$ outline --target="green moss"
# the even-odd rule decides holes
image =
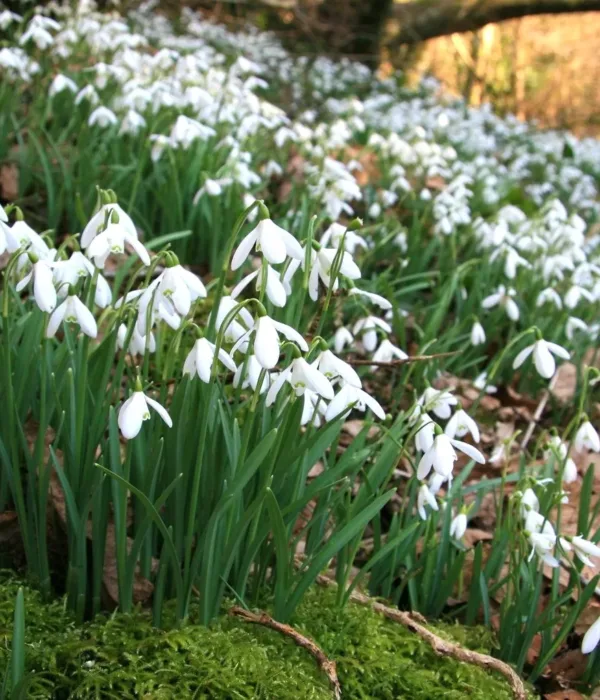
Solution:
[[[222,699],[319,700],[332,698],[328,683],[308,653],[278,633],[225,616],[209,629],[194,624],[164,632],[152,628],[147,613],[119,614],[76,627],[60,603],[43,604],[37,591],[26,589],[26,614],[27,668],[32,674],[27,697],[33,700],[73,698],[126,700],[136,698],[159,700],[173,698]],[[336,608],[333,592],[317,588],[307,595],[292,624],[313,638],[330,657],[336,659],[344,698],[377,700],[403,698],[421,700],[462,698],[508,700],[513,696],[503,678],[480,669],[436,656],[424,642],[397,624],[392,623],[364,607],[353,605],[341,611]],[[0,670],[6,666],[11,635],[13,608],[18,582],[0,576]],[[493,641],[488,632],[444,624],[436,629],[442,634],[480,651],[489,651]]]

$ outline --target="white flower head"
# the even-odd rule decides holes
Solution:
[[[574,447],[577,452],[589,451],[600,452],[600,438],[596,430],[588,420],[584,420],[578,429],[574,439]]]
[[[467,516],[465,512],[461,512],[453,518],[450,527],[450,536],[451,536],[458,540],[462,539],[466,531],[467,527]]]
[[[96,338],[97,334],[97,325],[92,313],[76,295],[69,294],[66,298],[52,313],[49,320],[46,332],[46,337],[50,338],[55,336],[59,326],[64,321],[78,324],[83,332],[91,338]]]
[[[334,395],[334,390],[329,380],[322,372],[302,358],[295,358],[287,368],[282,371],[272,383],[267,394],[266,405],[269,406],[273,404],[285,382],[290,384],[294,390],[297,396],[302,396],[307,389],[328,400],[332,399]]]
[[[186,359],[184,364],[183,373],[188,374],[192,377],[196,375],[205,383],[211,382],[211,373],[216,354],[221,363],[232,372],[236,372],[237,368],[230,356],[224,349],[220,348],[217,355],[215,344],[204,338],[198,338]]]
[[[472,459],[481,464],[485,463],[485,458],[476,448],[468,444],[458,440],[450,438],[443,433],[439,433],[434,437],[433,444],[422,456],[417,469],[417,477],[421,480],[425,479],[429,474],[432,468],[439,474],[446,479],[450,478],[452,474],[454,463],[457,459],[457,455],[454,448],[458,449]]]
[[[125,401],[120,410],[118,417],[118,425],[124,438],[129,439],[135,438],[140,431],[144,421],[150,419],[150,408],[153,408],[167,425],[168,427],[172,427],[172,421],[166,409],[153,399],[145,395],[138,385],[129,398]]]
[[[520,351],[513,362],[513,369],[518,369],[528,357],[532,354],[535,368],[542,377],[548,379],[552,377],[555,373],[556,365],[553,354],[568,361],[570,354],[561,345],[546,341],[541,338],[536,342]]]
[[[475,442],[479,442],[480,438],[480,434],[479,429],[475,421],[460,407],[450,419],[447,424],[444,432],[451,438],[457,437],[462,438],[468,434],[470,434]]]
[[[470,338],[472,346],[477,346],[486,343],[486,336],[483,327],[479,321],[475,321],[472,327],[471,332]]]
[[[424,506],[428,505],[432,510],[438,511],[439,507],[435,496],[431,491],[427,484],[423,483],[419,488],[417,499],[417,511],[422,520],[427,520],[427,513]]]
[[[288,232],[267,218],[261,220],[255,228],[243,238],[233,256],[231,263],[231,269],[236,270],[245,262],[254,247],[263,253],[266,260],[272,264],[282,263],[288,257],[299,260],[303,260],[303,250],[298,241]]]

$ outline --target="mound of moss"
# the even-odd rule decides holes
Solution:
[[[327,681],[310,655],[277,632],[225,616],[208,629],[194,624],[166,631],[154,629],[147,614],[141,611],[129,615],[117,614],[77,627],[60,602],[43,603],[35,590],[25,589],[26,612],[26,659],[30,682],[26,696],[32,700],[73,698],[126,700],[201,699],[330,700],[332,694]],[[436,657],[427,644],[398,624],[391,623],[367,608],[352,604],[343,610],[336,608],[333,591],[316,588],[307,595],[293,622],[295,627],[314,639],[329,657],[336,660],[344,698],[378,700],[404,698],[414,700],[451,699],[511,700],[511,691],[502,677],[449,659]],[[8,664],[14,602],[19,582],[7,576],[0,577],[0,673]],[[486,652],[491,650],[494,641],[486,630],[438,624],[435,631],[471,648]]]

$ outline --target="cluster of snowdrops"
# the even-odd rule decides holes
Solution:
[[[176,28],[148,2],[126,17],[98,13],[86,2],[74,10],[57,5],[27,17],[2,11],[0,111],[12,119],[4,155],[17,143],[22,195],[43,194],[43,207],[7,207],[0,220],[0,248],[10,255],[4,271],[2,388],[10,406],[1,433],[0,506],[17,509],[30,569],[46,590],[51,578],[44,515],[58,487],[65,495],[68,542],[67,594],[78,615],[100,608],[105,547],[115,546],[120,607],[130,609],[139,570],[153,585],[154,617],[159,624],[163,599],[174,598],[184,619],[199,589],[202,620],[209,622],[229,593],[251,602],[272,585],[277,616],[286,620],[318,572],[334,563],[342,602],[360,581],[399,600],[406,589],[412,606],[433,615],[461,585],[459,572],[469,553],[462,540],[484,492],[516,482],[506,508],[498,506],[494,555],[478,567],[488,589],[507,587],[501,610],[501,654],[523,670],[532,635],[543,633],[542,653],[531,675],[535,679],[569,633],[594,589],[594,581],[581,583],[581,567],[600,557],[591,502],[581,503],[577,535],[561,533],[560,510],[588,452],[600,452],[599,438],[590,420],[595,372],[586,368],[600,331],[595,311],[600,294],[597,233],[599,142],[548,131],[449,100],[430,79],[409,90],[399,74],[381,79],[357,63],[292,58],[272,36],[252,30],[233,33],[185,9]],[[556,373],[556,357],[579,367],[575,409],[567,425],[539,433],[533,452],[544,464],[532,469],[513,438],[497,445],[490,459],[502,468],[502,479],[474,486],[468,479],[475,463],[485,463],[476,413],[482,398],[516,379],[526,391],[543,392]],[[570,569],[567,593],[554,586],[546,617],[529,625],[526,612],[537,606],[546,566]],[[453,391],[435,384],[447,374],[470,380],[479,397],[467,411]],[[375,550],[355,580],[350,575],[366,531],[374,532]],[[345,450],[338,449],[346,420],[367,411],[364,427]],[[386,533],[382,514],[399,487],[403,507]],[[468,616],[490,613],[482,592],[473,588]],[[600,641],[600,621],[583,637],[583,651],[592,653]],[[304,506],[317,502],[311,522],[297,525]],[[562,598],[577,588],[580,596],[567,615]],[[442,573],[449,587],[436,593],[434,582]],[[89,526],[95,534],[91,555],[85,546]],[[587,677],[600,673],[595,653]],[[409,355],[433,355],[431,360],[411,362]],[[510,577],[500,572],[512,553]],[[436,555],[434,571],[422,552]],[[197,276],[199,262],[211,272]]]

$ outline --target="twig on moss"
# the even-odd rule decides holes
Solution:
[[[361,359],[345,358],[345,363],[355,366],[364,366],[371,365],[379,367],[387,367],[391,368],[404,365],[411,362],[424,361],[449,357],[459,354],[459,351],[453,351],[434,354],[411,356],[406,358],[389,361],[380,361]]]
[[[289,625],[276,621],[265,612],[255,613],[238,606],[234,606],[229,610],[229,614],[235,616],[252,623],[262,625],[273,629],[290,638],[299,646],[307,650],[315,659],[319,666],[328,677],[333,693],[335,700],[341,700],[341,688],[337,674],[337,670],[335,661],[330,660],[314,641],[299,632]]]
[[[435,634],[421,623],[424,619],[420,614],[407,612],[387,606],[360,592],[353,591],[350,596],[350,600],[362,605],[366,605],[391,620],[401,624],[430,644],[433,651],[440,656],[447,656],[462,662],[472,664],[488,670],[494,670],[503,675],[510,685],[516,700],[527,700],[528,696],[523,682],[510,665],[489,655],[467,649],[457,644],[443,639]],[[324,575],[318,575],[317,584],[324,586],[337,586],[336,582]]]

